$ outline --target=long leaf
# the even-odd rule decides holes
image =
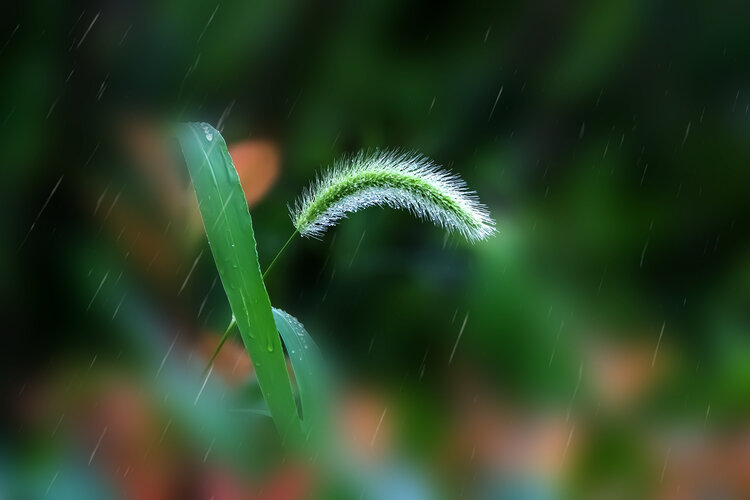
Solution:
[[[302,420],[304,431],[309,438],[314,432],[316,442],[322,437],[329,419],[326,412],[330,409],[330,385],[329,377],[323,363],[319,349],[304,327],[296,318],[282,310],[273,307],[273,313],[277,328],[286,347],[295,377],[302,411]]]
[[[223,138],[217,130],[205,123],[177,124],[175,131],[183,152],[196,194],[208,239],[220,277],[244,343],[253,363],[260,387],[276,425],[283,437],[295,444],[301,444],[303,437],[300,420],[286,367],[285,358],[273,316],[270,301],[262,278],[251,219],[239,179]]]

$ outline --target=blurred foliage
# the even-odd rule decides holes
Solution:
[[[467,179],[498,221],[499,236],[474,247],[392,210],[359,213],[322,240],[299,240],[286,251],[267,286],[272,303],[299,318],[352,387],[369,389],[393,421],[393,448],[420,467],[382,468],[405,491],[430,491],[414,477],[430,477],[451,498],[464,487],[471,498],[496,498],[516,491],[522,498],[590,497],[618,490],[620,498],[666,497],[670,488],[745,497],[750,461],[730,445],[746,432],[750,402],[750,211],[749,140],[750,8],[742,2],[609,1],[497,3],[470,6],[454,2],[235,2],[185,4],[177,1],[82,3],[33,1],[4,6],[0,22],[0,149],[4,154],[0,174],[0,296],[5,304],[0,429],[0,484],[14,484],[18,498],[36,498],[54,482],[59,499],[78,482],[111,489],[113,480],[85,466],[98,436],[80,408],[111,392],[108,380],[130,380],[153,409],[157,436],[171,420],[172,457],[193,456],[196,468],[214,438],[215,456],[247,481],[269,477],[275,441],[267,422],[232,410],[258,403],[257,387],[247,375],[238,383],[228,374],[205,387],[205,415],[190,408],[201,381],[202,343],[225,328],[230,313],[205,244],[181,164],[152,169],[129,132],[166,120],[204,120],[218,125],[229,143],[263,139],[281,155],[278,181],[252,209],[261,264],[267,264],[292,230],[286,207],[319,169],[344,153],[377,146],[419,150]],[[486,441],[534,425],[527,435],[541,433],[550,414],[563,418],[560,466],[530,468],[510,478],[493,470],[515,449],[502,436],[494,449],[464,448],[461,428],[484,429]],[[163,367],[175,375],[153,378],[175,338],[175,353]],[[176,482],[189,486],[198,476],[184,471]],[[67,433],[51,433],[60,416]]]

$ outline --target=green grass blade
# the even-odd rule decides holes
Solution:
[[[309,436],[314,434],[317,442],[321,438],[326,424],[329,420],[326,412],[330,409],[329,399],[330,391],[328,376],[319,349],[301,323],[294,317],[282,310],[273,307],[273,313],[277,328],[286,347],[296,380],[302,413],[302,422],[305,433]]]
[[[261,274],[251,218],[238,176],[222,135],[210,125],[202,123],[178,124],[175,128],[196,193],[207,236],[221,280],[246,348],[252,360],[261,390],[278,429],[284,439],[296,444],[302,443],[303,435],[280,340],[266,289]]]

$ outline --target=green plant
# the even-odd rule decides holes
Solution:
[[[386,206],[407,210],[421,218],[429,220],[451,231],[458,231],[471,241],[486,239],[495,232],[494,223],[474,192],[468,190],[462,179],[439,168],[427,158],[417,154],[392,151],[377,151],[371,154],[360,153],[337,163],[303,193],[292,212],[292,219],[297,230],[302,236],[319,237],[348,213],[372,206]]]
[[[457,231],[472,241],[485,239],[495,232],[494,224],[486,209],[460,178],[441,170],[429,160],[419,155],[382,151],[367,155],[361,153],[339,163],[307,189],[292,211],[295,231],[271,263],[265,273],[261,273],[251,218],[236,171],[221,134],[206,123],[179,124],[175,128],[196,193],[207,236],[233,315],[217,353],[236,324],[253,363],[261,390],[271,415],[284,439],[298,448],[317,442],[324,431],[327,420],[326,375],[317,347],[302,325],[293,316],[272,307],[263,279],[295,235],[318,237],[348,213],[374,205],[406,209],[447,229]],[[288,351],[296,380],[302,415],[298,412],[281,343],[282,339]]]

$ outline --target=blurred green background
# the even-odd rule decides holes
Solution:
[[[0,187],[0,289],[4,315],[0,388],[0,498],[306,498],[323,489],[315,465],[285,457],[271,423],[246,411],[259,403],[251,366],[236,338],[222,352],[215,376],[205,384],[200,374],[230,317],[183,165],[158,130],[164,121],[205,120],[222,129],[248,195],[262,265],[267,264],[293,230],[287,208],[318,171],[344,154],[367,148],[396,147],[420,151],[463,177],[489,207],[500,233],[476,246],[392,210],[370,209],[343,222],[321,241],[297,239],[278,262],[267,284],[272,302],[298,317],[319,343],[342,383],[341,434],[368,477],[362,498],[669,498],[750,498],[750,173],[750,29],[750,6],[743,2],[594,1],[590,2],[499,2],[471,5],[454,2],[114,2],[21,2],[3,7],[0,23]]]

